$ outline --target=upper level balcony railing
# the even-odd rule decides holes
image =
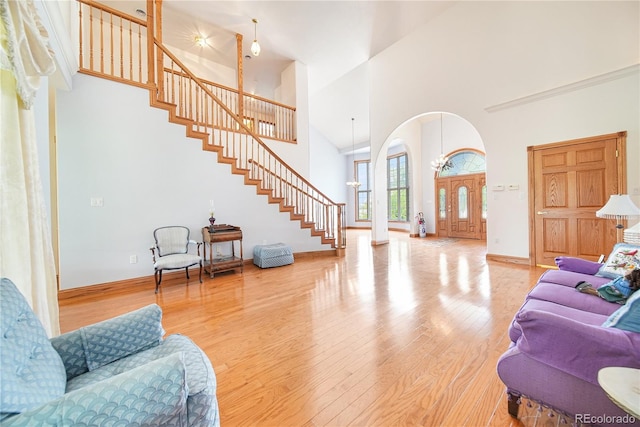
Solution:
[[[99,3],[89,0],[78,0],[80,5],[80,32],[79,36],[80,49],[79,60],[80,72],[96,75],[136,86],[147,87],[147,39],[146,21]],[[209,90],[225,103],[245,125],[261,137],[296,144],[295,107],[289,106],[251,94],[242,93],[242,108],[239,108],[240,92],[236,89],[202,79]],[[174,71],[164,70],[167,74]]]

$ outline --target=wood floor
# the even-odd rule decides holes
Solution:
[[[558,425],[558,418],[522,405],[520,422],[508,416],[504,387],[496,373],[496,361],[508,346],[507,327],[529,289],[533,286],[543,269],[487,261],[484,241],[409,238],[405,233],[391,232],[389,245],[371,247],[369,231],[349,230],[345,257],[300,257],[293,265],[263,270],[248,264],[242,273],[227,272],[199,284],[195,273],[187,285],[183,274],[164,280],[159,294],[155,296],[152,276],[127,290],[60,301],[60,319],[63,332],[157,302],[164,311],[163,324],[168,334],[181,333],[190,336],[208,355],[216,371],[222,426],[523,426]]]

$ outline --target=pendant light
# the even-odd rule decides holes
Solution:
[[[252,21],[254,24],[254,40],[251,46],[251,51],[254,56],[259,56],[261,49],[260,45],[257,40],[257,23],[258,23],[257,19],[253,18]]]
[[[349,181],[345,184],[355,189],[357,189],[361,184],[357,179],[357,172],[354,167],[354,179],[353,181]],[[355,119],[351,117],[352,125],[352,154],[354,157],[354,164],[355,162],[355,146],[354,127],[354,123]]]
[[[432,161],[431,160],[431,165],[432,169],[439,172],[447,169],[452,166],[449,164],[449,159],[444,155],[443,144],[443,115],[444,114],[440,113],[440,140],[441,152],[438,158]]]

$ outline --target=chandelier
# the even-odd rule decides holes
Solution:
[[[439,156],[431,162],[432,169],[438,172],[449,169],[452,166],[448,157],[444,155],[443,144],[443,115],[444,114],[440,113],[440,144],[441,152]]]
[[[357,179],[357,172],[355,168],[354,169],[354,179],[353,181],[349,181],[345,184],[355,189],[357,189],[361,184]],[[352,124],[351,122],[352,132],[352,154],[354,157],[354,164],[355,162],[355,150],[354,123],[354,118],[351,118]]]

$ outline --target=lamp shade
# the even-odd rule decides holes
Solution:
[[[640,208],[638,208],[627,194],[623,194],[619,195],[611,195],[609,201],[600,209],[596,212],[596,216],[600,218],[619,219],[625,219],[637,217],[640,217]]]

